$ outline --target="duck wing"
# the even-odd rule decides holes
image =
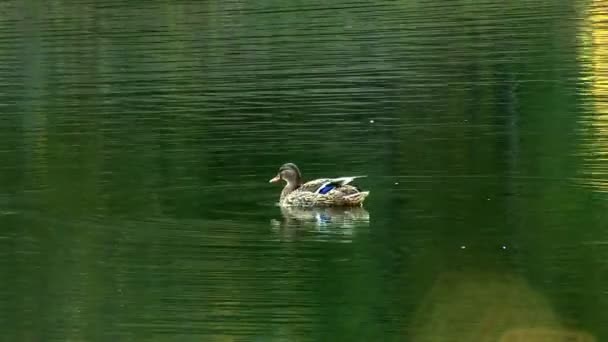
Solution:
[[[335,190],[339,192],[343,195],[345,196],[355,194],[360,192],[360,189],[355,186],[351,185],[345,185],[335,188]],[[323,190],[323,188],[320,188],[319,191],[320,193],[325,191],[326,194],[328,192],[334,189],[332,188]]]
[[[298,189],[299,190],[309,192],[313,192],[313,193],[322,185],[326,183],[329,179],[323,178],[322,179],[318,179],[312,180],[301,185]]]
[[[319,194],[326,194],[334,189],[344,190],[344,192],[349,193],[354,193],[359,191],[356,187],[349,185],[352,181],[358,178],[367,177],[365,176],[350,176],[348,177],[342,177],[330,179],[325,179],[315,180],[314,188],[311,184],[309,191]]]

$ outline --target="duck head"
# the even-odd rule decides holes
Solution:
[[[301,175],[300,171],[296,165],[292,163],[286,163],[281,166],[276,176],[268,181],[271,183],[275,183],[281,181],[279,180],[284,180],[289,186],[296,187],[301,184]]]

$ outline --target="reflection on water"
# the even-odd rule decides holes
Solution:
[[[564,341],[571,342],[595,342],[596,340],[593,336],[585,332],[567,329],[533,328],[526,329],[515,329],[507,331],[500,339],[498,342],[553,342],[551,341],[560,342]]]
[[[535,290],[521,277],[487,272],[473,272],[469,270],[458,272],[452,271],[441,274],[422,300],[416,313],[412,331],[412,341],[434,341],[457,342],[461,341],[500,342],[560,342],[564,341],[581,342],[591,342],[596,340],[586,332],[569,329],[560,321],[546,297]]]
[[[590,98],[589,114],[581,118],[581,124],[587,138],[582,146],[585,161],[584,176],[587,184],[602,192],[608,192],[608,0],[593,0],[588,9],[588,14],[582,22],[580,37],[582,43],[579,49],[581,53],[581,59],[587,62],[582,67],[587,70],[582,74],[582,79],[589,86],[588,94]]]
[[[283,236],[290,236],[294,237],[298,230],[306,231],[316,233],[323,235],[337,235],[342,237],[341,242],[350,241],[357,230],[363,230],[369,228],[370,217],[369,212],[362,207],[340,208],[308,208],[286,207],[279,207],[283,218],[281,221],[274,219],[271,220],[271,227]]]

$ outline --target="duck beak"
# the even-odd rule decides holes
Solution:
[[[278,173],[275,177],[269,180],[269,183],[275,183],[281,180],[280,176]]]

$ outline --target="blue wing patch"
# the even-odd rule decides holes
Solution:
[[[322,188],[318,190],[318,193],[321,194],[326,194],[332,190],[336,188],[337,187],[333,184],[327,184]]]

